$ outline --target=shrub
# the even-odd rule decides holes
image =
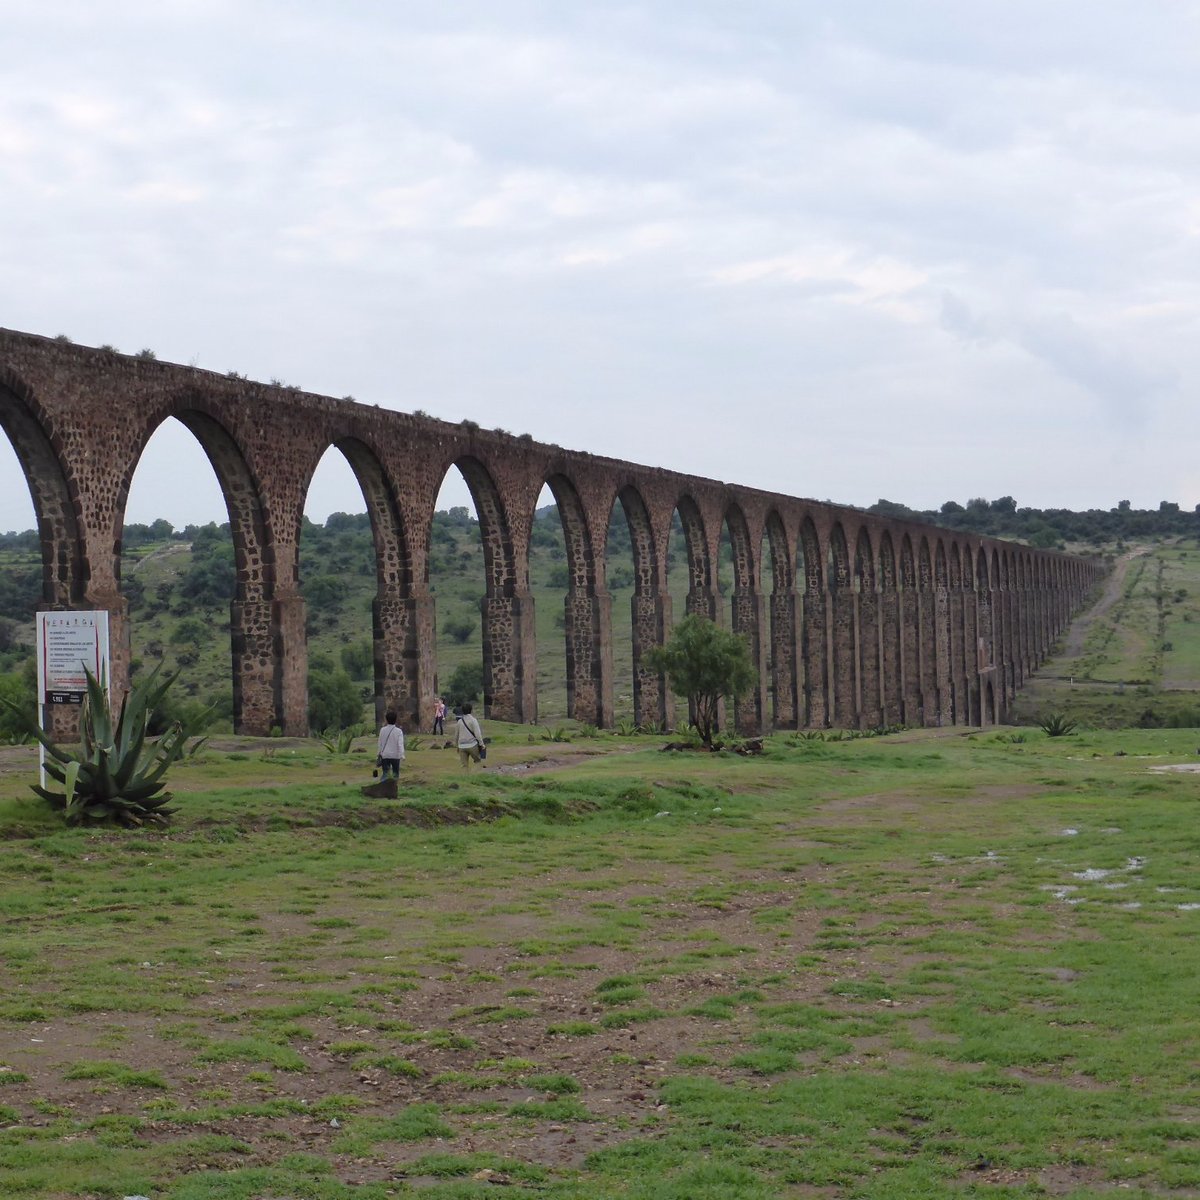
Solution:
[[[472,618],[452,618],[443,623],[443,628],[446,633],[455,643],[464,644],[471,638],[477,624]]]
[[[690,614],[675,627],[667,644],[651,651],[646,657],[650,668],[666,674],[674,691],[688,699],[700,737],[706,747],[711,748],[720,698],[726,696],[735,700],[749,690],[757,677],[746,641],[738,635],[720,628],[707,618],[697,614]]]
[[[362,695],[358,687],[345,671],[310,671],[308,680],[310,728],[322,730],[345,727],[358,724],[362,715],[363,705]]]
[[[464,703],[474,703],[483,691],[483,668],[482,663],[461,664],[452,674],[446,686],[446,697],[450,706],[458,706]]]

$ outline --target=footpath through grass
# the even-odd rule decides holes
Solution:
[[[34,756],[25,748],[0,751],[0,961],[0,1194],[11,1197],[370,1200],[390,1196],[759,1200],[770,1197],[1156,1197],[1200,1195],[1200,1023],[1194,993],[1200,971],[1199,774],[1159,768],[1198,763],[1196,731],[1155,730],[1062,738],[999,730],[970,735],[933,731],[833,743],[775,736],[761,758],[660,753],[661,738],[530,744],[523,730],[498,739],[485,774],[460,777],[446,752],[414,750],[399,802],[362,800],[362,762],[301,746],[234,742],[184,763],[172,778],[182,809],[169,833],[60,830],[26,792]]]
[[[1055,653],[1016,698],[1013,718],[1033,723],[1048,712],[1061,711],[1086,724],[1116,728],[1133,725],[1191,727],[1200,726],[1200,543],[1191,537],[1160,545],[1136,548],[1117,558],[1112,574],[1098,586],[1095,605],[1076,620]]]

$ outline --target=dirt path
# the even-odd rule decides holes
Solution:
[[[165,546],[151,551],[131,563],[128,569],[130,575],[136,575],[144,565],[152,561],[175,557],[186,552],[190,552],[191,543],[173,542]]]
[[[1148,552],[1146,547],[1138,546],[1129,550],[1114,562],[1113,568],[1106,580],[1100,597],[1092,607],[1071,623],[1062,655],[1063,658],[1077,658],[1082,655],[1084,642],[1093,625],[1099,620],[1115,605],[1122,595],[1129,566],[1134,559],[1145,556]]]

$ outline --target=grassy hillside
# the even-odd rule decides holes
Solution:
[[[131,606],[133,660],[146,668],[160,661],[181,672],[175,703],[196,708],[214,706],[220,722],[228,723],[233,712],[229,651],[229,604],[234,592],[233,552],[228,526],[211,525],[174,531],[166,521],[126,527],[122,565],[123,590]],[[306,604],[315,727],[350,724],[373,717],[371,606],[375,591],[375,556],[367,514],[333,514],[323,526],[304,521],[301,544],[301,582]],[[436,513],[431,534],[430,586],[436,598],[438,683],[445,689],[459,667],[482,664],[480,601],[486,588],[479,524],[466,507]],[[531,586],[535,604],[540,718],[552,722],[566,717],[564,602],[567,592],[567,568],[563,534],[556,506],[538,512],[530,555]],[[0,605],[0,639],[0,671],[17,669],[30,652],[31,618],[41,592],[37,535],[10,535],[0,553]],[[630,600],[633,593],[633,564],[627,524],[617,509],[610,529],[607,577],[612,600],[615,691],[618,716],[633,716]],[[669,577],[677,620],[683,613],[688,578],[681,532],[673,533]],[[335,718],[320,705],[331,687],[343,702]],[[730,556],[727,539],[722,540],[723,585],[730,586]]]

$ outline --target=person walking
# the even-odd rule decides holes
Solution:
[[[457,718],[457,746],[461,768],[469,770],[471,761],[480,762],[486,753],[482,731],[479,723],[472,713],[472,705],[467,703],[462,705],[461,710]]]
[[[405,758],[405,740],[403,730],[397,725],[397,714],[393,711],[388,711],[385,716],[385,723],[379,732],[378,757],[382,779],[386,781],[390,775],[398,780],[401,761]]]
[[[434,708],[434,714],[433,727],[432,731],[434,735],[444,735],[444,721],[446,710],[446,706],[443,698],[439,696],[436,700]]]

